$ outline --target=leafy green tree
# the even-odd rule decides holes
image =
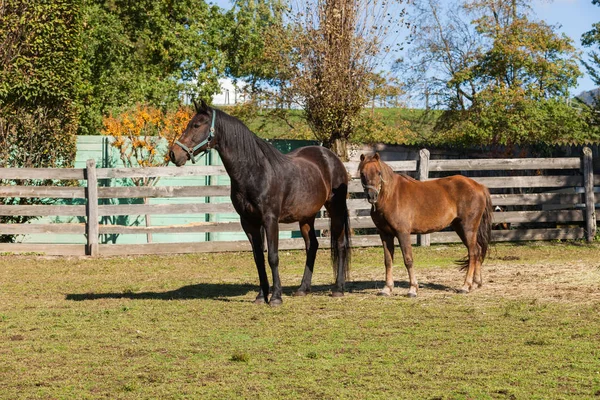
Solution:
[[[220,8],[208,5],[204,0],[165,1],[141,0],[94,0],[87,3],[83,13],[84,75],[85,90],[82,99],[83,108],[81,133],[96,134],[102,129],[102,116],[129,108],[139,103],[165,108],[174,109],[179,102],[182,94],[194,97],[208,97],[219,90],[218,77],[222,76],[225,66],[225,58],[221,49],[226,20]]]
[[[5,0],[0,8],[0,167],[59,167],[72,166],[75,154],[75,133],[78,127],[77,110],[77,100],[81,87],[80,77],[81,54],[81,25],[79,15],[81,4],[79,0],[57,1]],[[0,198],[2,204],[32,204],[45,201],[41,199],[9,198]],[[0,182],[0,184],[36,185],[45,183],[34,180]],[[2,221],[23,222],[31,217],[1,217]],[[0,241],[14,241],[14,236],[3,236]]]
[[[402,22],[405,10],[397,8],[392,11],[391,4],[400,5],[403,1],[321,0],[292,3],[282,18],[280,6],[269,9],[250,0],[236,2],[242,13],[237,15],[265,15],[266,19],[254,19],[261,22],[253,32],[267,32],[259,42],[259,46],[251,46],[255,51],[243,53],[251,56],[251,63],[261,66],[259,70],[246,69],[242,77],[247,82],[252,100],[261,103],[270,113],[284,117],[289,114],[281,111],[292,107],[302,109],[304,118],[317,139],[343,159],[347,159],[347,145],[365,116],[363,111],[383,75],[378,72],[383,55],[389,50],[385,40]]]
[[[0,167],[55,167],[72,165],[75,147],[74,142],[77,125],[77,98],[81,87],[80,77],[81,52],[81,26],[79,16],[81,2],[77,0],[48,2],[41,1],[6,0],[0,8],[0,146]]]
[[[577,62],[579,55],[570,38],[555,33],[554,28],[541,21],[534,21],[529,18],[530,10],[528,1],[473,0],[460,2],[460,8],[465,16],[469,16],[474,29],[462,20],[459,13],[453,10],[449,24],[440,17],[440,4],[432,0],[420,2],[427,14],[434,16],[431,24],[416,29],[436,33],[416,41],[421,50],[427,49],[426,58],[436,61],[428,67],[443,66],[445,87],[437,86],[444,110],[436,126],[436,134],[433,139],[440,143],[516,145],[541,142],[554,143],[558,141],[583,139],[587,134],[587,126],[581,110],[569,106],[569,89],[575,86],[577,79],[581,74]],[[461,42],[460,37],[469,39]]]

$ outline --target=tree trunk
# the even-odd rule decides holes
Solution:
[[[331,140],[329,148],[344,162],[348,161],[348,140],[345,138],[336,138]]]

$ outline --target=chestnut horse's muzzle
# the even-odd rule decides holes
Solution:
[[[379,193],[382,187],[378,188],[370,185],[363,185],[363,187],[364,191],[367,196],[367,201],[371,204],[373,205],[377,203],[379,197]]]

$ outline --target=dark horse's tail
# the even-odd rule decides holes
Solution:
[[[485,188],[486,205],[483,213],[480,222],[477,234],[477,243],[479,250],[479,261],[483,263],[488,252],[492,234],[493,210],[492,202],[489,190]],[[469,265],[469,256],[457,262],[460,266],[461,271],[467,269]]]
[[[332,210],[330,210],[330,235],[331,257],[334,276],[337,276],[337,267],[341,257],[342,259],[344,276],[345,280],[349,280],[349,275],[351,255],[351,235],[349,219],[349,214],[346,201],[347,185],[343,193],[339,193],[337,197],[332,203]],[[343,243],[340,245],[337,240],[343,233]]]

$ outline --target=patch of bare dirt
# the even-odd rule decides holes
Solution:
[[[528,299],[550,302],[554,301],[581,304],[600,303],[600,259],[597,263],[579,262],[572,262],[561,264],[544,263],[534,264],[526,264],[515,261],[506,262],[499,259],[484,262],[482,273],[483,277],[483,286],[466,295],[485,298]],[[419,283],[418,298],[430,298],[455,294],[464,282],[465,272],[452,268],[436,268],[420,269],[416,267],[416,276]],[[356,284],[355,291],[379,292],[383,287],[384,268],[379,276],[357,277],[364,285]],[[401,266],[396,266],[394,270],[395,286],[393,296],[405,295],[408,290],[408,282],[406,270]],[[372,284],[366,284],[370,279]]]
[[[562,264],[523,264],[516,262],[505,263],[501,260],[495,260],[489,263],[484,263],[482,272],[483,276],[483,286],[472,293],[478,296],[487,296],[511,299],[536,299],[542,301],[555,301],[579,303],[585,303],[600,302],[600,260],[594,264],[583,262],[573,262]],[[446,269],[427,269],[420,280],[420,295],[435,295],[434,290],[428,290],[427,284],[441,285],[459,289],[464,280],[464,273],[456,270]]]

